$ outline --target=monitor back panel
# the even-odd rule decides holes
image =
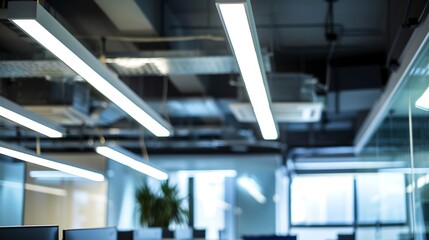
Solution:
[[[338,240],[355,240],[355,235],[353,234],[338,234]]]
[[[92,229],[78,229],[64,230],[63,233],[63,240],[117,240],[117,232],[116,228],[96,228]]]
[[[133,231],[118,231],[117,234],[117,240],[133,240]]]
[[[141,229],[135,230],[133,236],[133,240],[153,240],[162,239],[162,228],[143,228]]]
[[[9,240],[58,240],[58,235],[59,231],[58,226],[21,226],[17,227],[0,227],[0,239]]]

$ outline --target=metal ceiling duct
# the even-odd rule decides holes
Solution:
[[[105,107],[100,107],[95,111],[91,113],[85,113],[81,111],[74,105],[43,105],[23,106],[28,110],[37,114],[56,123],[67,126],[96,126],[100,125],[107,126],[127,116],[116,106],[107,102]],[[148,101],[148,103],[152,108],[158,112],[163,112],[164,107],[169,114],[169,117],[176,118],[185,118],[189,117],[200,118],[208,118],[212,119],[217,118],[223,119],[222,111],[215,99],[207,98],[185,98],[183,99],[171,99],[166,102],[158,101]]]
[[[268,84],[273,102],[272,105],[272,109],[274,117],[277,122],[308,123],[320,121],[324,107],[324,103],[316,97],[316,89],[317,79],[310,75],[299,73],[273,73],[268,75]],[[241,122],[257,122],[251,105],[247,101],[247,97],[245,94],[241,94],[244,98],[240,100],[245,101],[245,102],[230,103],[229,107],[236,119]]]
[[[54,122],[66,126],[80,126],[84,125],[89,126],[94,126],[95,120],[73,108],[72,106],[56,105],[44,105],[42,106],[25,106],[26,109]]]
[[[304,103],[294,102],[290,103],[286,102],[286,103],[272,103],[272,109],[274,117],[277,122],[290,122],[299,123],[316,122],[320,121],[322,114],[323,108],[323,104],[318,102],[314,103]],[[253,112],[251,105],[248,103],[231,103],[230,108],[236,119],[241,122],[256,122],[256,118]]]
[[[158,75],[207,75],[226,74],[239,73],[237,64],[233,56],[197,56],[177,57],[171,56],[169,57],[160,57],[138,58],[108,58],[106,61],[111,68],[116,71],[119,75],[124,76]],[[266,71],[271,73],[271,67],[269,55],[263,56]]]
[[[107,59],[106,61],[119,75],[124,76],[158,75],[181,75],[214,74],[219,74],[238,73],[238,67],[236,66],[235,59],[231,56],[212,56],[210,57],[191,57],[169,58],[125,58]]]
[[[170,56],[168,57],[159,57],[131,58],[127,57],[115,58],[108,58],[106,61],[109,67],[121,76],[134,76],[155,75],[159,76],[176,75],[210,75],[238,73],[238,66],[232,56],[208,56],[176,57]],[[57,60],[27,60],[13,61],[5,60],[0,62],[0,77],[5,78],[20,78],[43,77],[49,77],[54,78],[58,77],[65,78],[73,78],[79,76],[61,61]],[[271,72],[270,58],[267,54],[264,58],[267,72]]]
[[[209,98],[185,98],[181,99],[171,99],[164,103],[161,101],[148,101],[151,107],[158,111],[158,112],[162,112],[163,108],[166,108],[168,112],[170,117],[182,118],[187,117],[213,118],[222,118],[223,116],[222,111],[219,107],[216,100]]]
[[[272,150],[270,151],[278,152],[283,146],[281,143],[273,141],[257,140],[248,140],[244,139],[238,140],[176,140],[146,140],[144,145],[148,148],[153,150],[160,149],[173,149],[177,150],[194,149],[208,149],[206,150],[230,147],[251,147]],[[44,139],[40,143],[41,148],[47,151],[62,149],[90,149],[94,147],[93,142],[90,144],[86,141],[72,141],[66,140],[56,141],[52,141],[48,139]],[[141,149],[141,143],[135,139],[122,139],[120,140],[116,140],[115,143],[129,149]],[[21,146],[28,148],[35,148],[36,144],[34,140],[19,140]],[[11,141],[9,142],[15,143],[15,141]]]
[[[64,78],[71,77],[75,77],[78,75],[61,61],[57,60],[13,60],[9,61],[0,61],[0,78],[21,78],[44,77],[53,77],[51,78],[59,77]]]

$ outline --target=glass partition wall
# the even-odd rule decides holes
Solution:
[[[381,218],[392,213],[392,217],[399,217],[399,212],[385,212],[397,199],[392,197],[383,199],[389,191],[399,191],[399,185],[403,188],[406,198],[406,228],[397,234],[396,239],[409,239],[424,240],[429,239],[429,108],[429,99],[425,94],[429,85],[429,44],[426,38],[421,49],[404,73],[402,80],[388,105],[388,109],[383,116],[383,121],[374,132],[372,136],[360,153],[360,157],[367,158],[381,158],[389,155],[390,161],[402,163],[401,167],[383,168],[378,172],[402,174],[405,183],[391,180],[379,182],[378,201],[377,205],[371,204],[371,189],[366,190],[368,195],[363,197],[364,202],[368,205],[366,212],[359,212],[360,217],[364,219],[374,219],[374,213],[379,213]],[[366,177],[365,182],[374,184],[377,180]]]
[[[429,20],[427,20],[415,30],[400,59],[399,68],[392,72],[388,83],[379,101],[374,103],[374,106],[356,136],[353,156],[339,156],[337,160],[327,159],[317,159],[337,164],[341,162],[353,161],[353,167],[346,169],[310,171],[299,171],[299,159],[294,159],[294,172],[290,177],[289,232],[298,235],[300,240],[321,239],[337,239],[338,233],[355,234],[357,240],[429,240],[429,75]],[[309,161],[303,157],[304,162],[311,163],[313,168],[321,162],[314,160]]]
[[[22,162],[14,161],[2,156],[0,159],[0,212],[1,210],[0,218],[0,226],[9,225],[18,225],[22,224],[23,220],[24,193],[25,179],[25,164]]]

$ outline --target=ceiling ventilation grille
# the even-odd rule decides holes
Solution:
[[[30,60],[13,60],[9,61],[0,61],[0,77],[5,78],[13,77],[20,78],[43,77],[75,77],[77,74],[66,65],[58,60],[40,60],[36,61]]]
[[[81,113],[72,107],[71,106],[45,105],[43,106],[25,106],[26,109],[32,112],[59,124],[69,126],[94,125],[94,121],[90,117],[86,115]]]
[[[274,117],[277,122],[303,122],[301,123],[310,122],[316,122],[320,121],[323,109],[323,103],[272,103],[272,109]],[[233,114],[238,121],[243,122],[257,122],[252,108],[249,103],[233,103],[229,105]]]

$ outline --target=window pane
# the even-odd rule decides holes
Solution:
[[[293,178],[291,188],[291,220],[293,225],[328,224],[353,224],[353,200],[354,196],[353,187],[353,175],[339,175],[337,176],[331,175],[329,176],[300,176]]]
[[[201,173],[196,175],[194,178],[194,197],[196,198],[194,204],[194,227],[197,229],[206,229],[206,235],[207,239],[218,239],[218,235],[220,230],[225,228],[224,218],[225,220],[225,211],[228,205],[225,201],[224,191],[225,193],[225,178],[222,176],[214,177],[215,175]]]
[[[405,182],[403,174],[391,173],[384,173],[382,174],[365,174],[356,176],[357,186],[358,223],[403,223],[406,221],[405,198]]]

